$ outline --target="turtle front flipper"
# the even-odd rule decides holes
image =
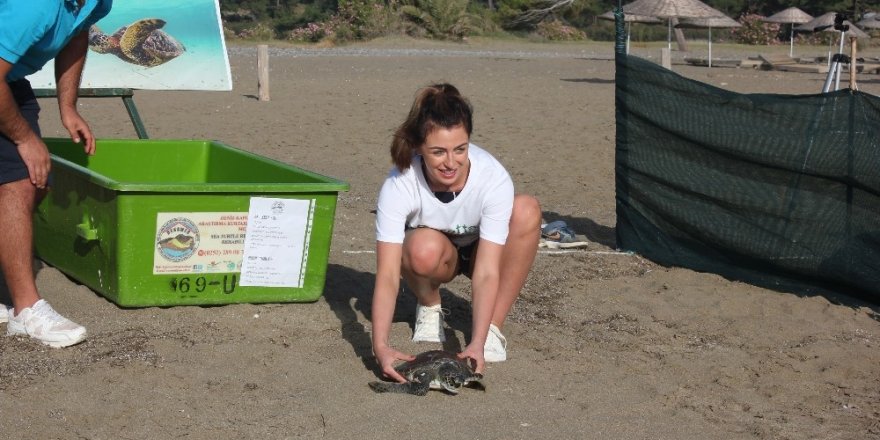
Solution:
[[[95,52],[103,54],[112,52],[114,48],[112,46],[109,36],[105,33],[96,25],[92,25],[89,29],[88,34],[88,47]]]

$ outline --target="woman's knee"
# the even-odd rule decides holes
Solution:
[[[533,196],[520,194],[515,196],[510,223],[511,230],[520,232],[531,231],[539,232],[542,215],[540,205],[537,199]]]
[[[416,275],[429,277],[434,275],[445,259],[451,245],[446,238],[436,231],[431,231],[436,233],[412,234],[408,235],[403,247],[403,269]]]

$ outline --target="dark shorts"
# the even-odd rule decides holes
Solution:
[[[457,263],[456,274],[463,274],[469,278],[472,276],[473,262],[476,256],[476,250],[478,246],[479,240],[476,240],[470,244],[462,246],[458,246],[453,243],[457,250],[458,254],[458,259]]]
[[[17,147],[13,141],[4,135],[0,133],[0,184],[3,184],[29,178],[29,174],[26,166],[19,155]],[[29,81],[22,79],[8,83],[20,112],[35,133],[40,137],[38,122],[40,107]]]

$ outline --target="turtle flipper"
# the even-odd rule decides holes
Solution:
[[[96,25],[92,25],[89,29],[88,34],[88,47],[95,52],[103,54],[111,52],[113,49],[110,41],[110,37],[105,33]]]
[[[368,384],[372,390],[378,393],[405,393],[410,394],[410,383],[377,382],[371,382]]]
[[[382,382],[370,382],[369,385],[371,389],[378,393],[400,393],[411,394],[419,396],[423,396],[427,394],[430,388],[430,384],[433,378],[433,375],[426,373],[420,373],[413,381],[404,383]]]

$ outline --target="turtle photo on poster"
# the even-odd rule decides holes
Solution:
[[[158,0],[150,2],[131,0],[114,0],[111,12],[89,29],[89,51],[81,85],[82,88],[120,88],[166,90],[232,90],[231,76],[217,0],[194,0],[183,2],[176,0]],[[54,88],[54,68],[51,63],[28,78],[35,88]]]

